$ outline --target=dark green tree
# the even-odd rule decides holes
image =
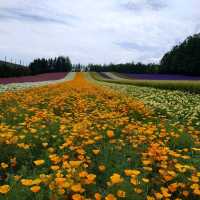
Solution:
[[[184,42],[176,46],[169,52],[165,54],[161,60],[160,72],[163,73],[179,74],[192,75],[200,75],[200,34],[196,34],[193,36],[191,36],[187,38]]]

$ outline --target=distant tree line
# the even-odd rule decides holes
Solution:
[[[51,59],[43,59],[45,58],[39,59],[35,59],[31,64],[30,62],[29,68],[31,72],[32,75],[41,74],[41,73],[58,72],[67,72],[72,70],[72,65],[70,60],[69,57],[57,57],[59,58]]]
[[[113,71],[111,72],[128,73],[148,73],[150,74],[155,73],[159,73],[160,65],[156,64],[145,64],[139,63],[135,64],[133,61],[132,63],[118,64],[100,65],[89,64],[87,68],[91,71],[102,72],[108,72]]]
[[[75,71],[76,72],[87,71],[85,68],[85,66],[79,63],[80,64],[74,64],[72,68],[74,72]]]
[[[46,59],[44,58],[40,59],[36,59],[32,62],[31,62],[29,66],[27,67],[6,62],[0,61],[0,77],[15,77],[31,75],[35,75],[44,73],[55,72],[67,72],[72,70],[72,65],[70,60],[69,57],[61,57],[62,56],[52,59]]]
[[[138,64],[132,63],[120,64],[98,65],[92,64],[88,65],[88,69],[91,71],[103,72],[112,71],[124,73],[146,73],[175,74],[196,75],[200,75],[200,34],[196,34],[193,36],[191,36],[187,38],[184,42],[179,45],[176,46],[170,51],[164,55],[160,62],[160,64],[148,64],[136,63]]]

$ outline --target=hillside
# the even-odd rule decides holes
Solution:
[[[30,71],[28,67],[23,66],[15,64],[9,62],[1,61],[0,59],[0,77],[15,77],[29,75],[30,73]]]
[[[10,67],[13,67],[20,66],[20,65],[8,62],[6,62],[6,65]],[[0,60],[0,66],[4,65],[5,63],[5,61]],[[22,66],[22,65],[21,64],[21,66]]]

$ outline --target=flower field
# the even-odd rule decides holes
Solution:
[[[103,83],[99,84],[90,78],[88,74],[77,73],[73,80],[54,84],[50,84],[24,90],[0,92],[0,199],[17,200],[33,199],[38,200],[57,200],[61,199],[78,200],[115,200],[119,199],[136,200],[155,200],[160,199],[169,200],[200,199],[200,152],[199,95],[187,94],[179,92],[153,89],[142,87]]]
[[[168,77],[166,76],[164,77],[160,75],[155,76],[155,75],[151,77],[146,75],[146,78],[142,79],[136,79],[125,76],[124,74],[118,73],[109,72],[97,73],[93,72],[95,73],[92,73],[92,77],[97,80],[106,82],[111,83],[115,83],[124,85],[124,84],[128,85],[132,85],[141,87],[147,87],[159,89],[172,90],[178,90],[186,92],[196,93],[200,93],[200,82],[199,77],[196,77],[196,80],[193,76],[193,80],[190,76],[190,80],[186,80],[189,79],[188,76],[172,76]],[[110,78],[106,78],[107,75]],[[174,81],[173,79],[177,78]],[[172,80],[170,80],[171,77]]]
[[[55,80],[63,79],[67,74],[66,72],[59,72],[55,73],[48,73],[37,75],[31,76],[17,77],[1,78],[0,79],[0,84],[4,84],[17,83],[34,82],[50,81]]]
[[[198,76],[190,76],[182,75],[166,74],[141,74],[125,73],[121,73],[121,76],[123,76],[130,79],[134,79],[151,80],[189,80],[187,81],[192,80],[190,81],[195,80],[200,80],[200,77]]]
[[[74,72],[70,72],[68,73],[66,75],[66,73],[62,74],[62,76],[60,76],[61,74],[59,72],[58,76],[55,76],[59,79],[48,80],[48,78],[53,78],[53,75],[50,75],[50,77],[46,77],[46,75],[41,75],[35,76],[33,77],[32,75],[31,79],[28,79],[27,77],[20,79],[20,78],[21,77],[14,79],[14,80],[19,81],[19,82],[15,83],[4,84],[0,84],[0,93],[3,92],[10,91],[14,91],[18,90],[27,89],[29,88],[47,85],[54,83],[59,83],[65,81],[69,81],[73,79],[76,73]],[[12,81],[13,79],[10,77],[8,81]],[[29,82],[23,82],[24,81],[25,80]],[[64,74],[65,74],[64,79],[63,76]],[[20,83],[20,80],[23,81]],[[46,78],[46,82],[45,80]],[[38,81],[39,80],[41,81]],[[31,81],[33,82],[30,82]]]
[[[110,87],[115,90],[120,91],[129,95],[139,100],[143,101],[145,105],[151,109],[159,118],[165,117],[166,120],[170,121],[169,123],[181,124],[194,127],[198,129],[200,128],[200,95],[198,94],[188,93],[180,91],[175,90],[175,91],[146,87],[142,87],[131,85],[121,84],[117,84],[104,82],[100,84],[102,84]]]

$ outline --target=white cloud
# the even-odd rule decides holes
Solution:
[[[125,62],[133,61],[149,62],[158,61],[164,53],[169,50],[172,46],[183,40],[189,35],[194,34],[199,28],[200,13],[198,9],[200,6],[200,0],[171,0],[167,1],[159,0],[103,0],[99,1],[95,0],[76,0],[72,1],[60,0],[1,0],[0,7],[0,54],[2,59],[5,55],[8,57],[14,57],[18,59],[22,59],[28,62],[37,57],[45,57],[61,55],[68,55],[74,63],[93,63]]]

